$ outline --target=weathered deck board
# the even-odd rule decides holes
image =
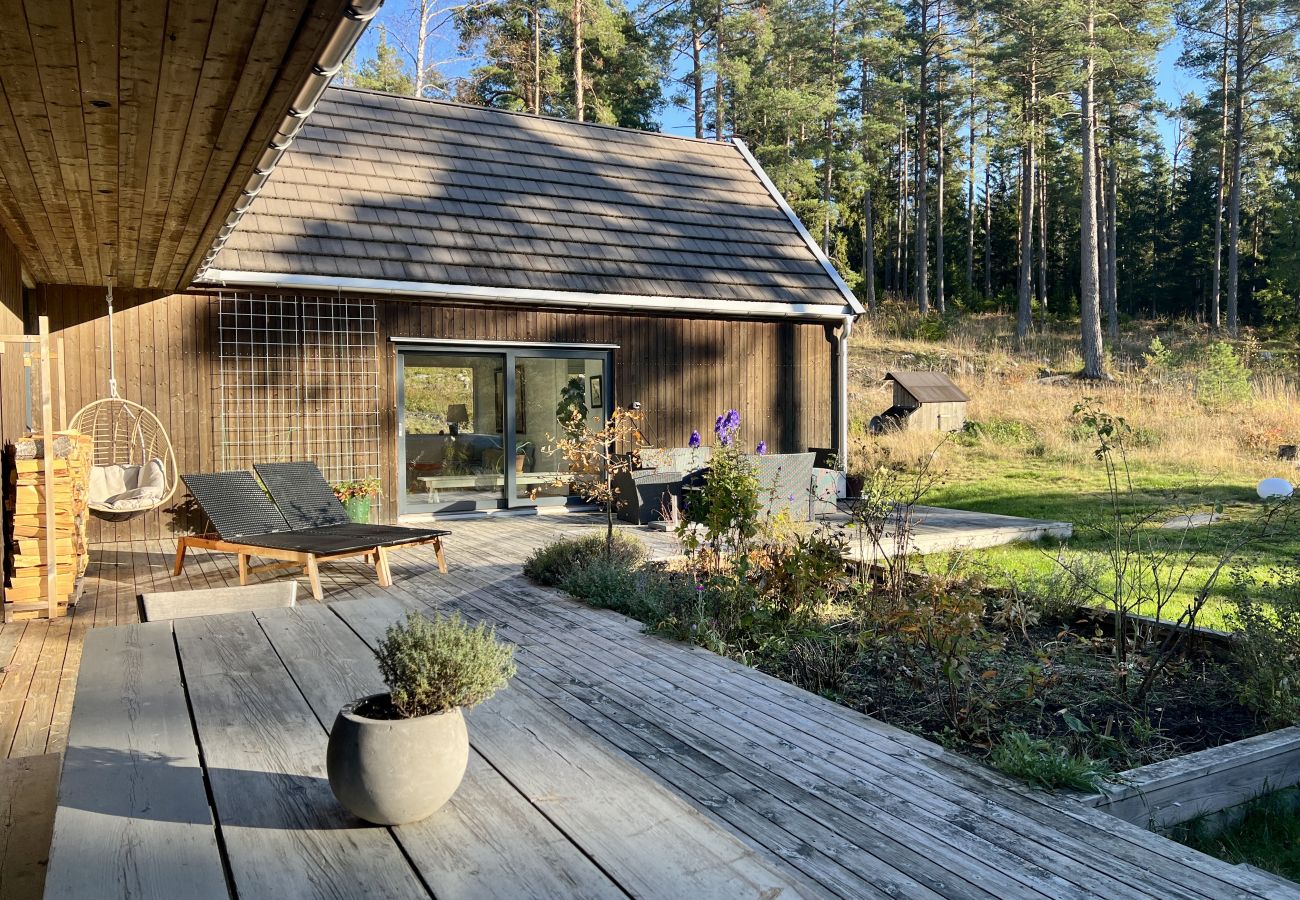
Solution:
[[[472,751],[464,782],[449,804],[428,820],[394,829],[394,834],[435,895],[440,898],[516,897],[525,887],[537,896],[588,898],[623,897],[623,893],[552,824],[524,800],[476,751]],[[262,627],[325,729],[331,727],[337,710],[347,701],[384,690],[371,649],[335,615],[317,605],[292,611],[272,610],[255,613]]]
[[[43,892],[61,758],[56,752],[42,755],[0,760],[0,896],[10,900],[40,900]]]
[[[285,898],[302,897],[423,897],[427,893],[406,863],[390,832],[363,823],[336,805],[325,776],[326,735],[286,670],[277,663],[273,648],[250,614],[182,619],[157,625],[174,627],[191,706],[234,883],[240,896]]]
[[[353,600],[388,598],[415,608],[461,609],[467,617],[501,623],[503,636],[520,643],[521,674],[510,694],[568,720],[585,740],[598,742],[736,836],[753,852],[784,872],[800,895],[872,896],[891,889],[895,896],[1226,897],[1300,897],[1300,891],[1246,870],[1229,866],[1090,809],[1023,787],[938,746],[704,651],[642,635],[639,624],[611,612],[590,609],[522,579],[519,565],[529,552],[563,534],[592,533],[604,524],[594,515],[539,515],[450,521],[449,576],[438,575],[432,553],[416,550],[393,555],[394,588],[375,586],[372,570],[359,564],[325,566],[326,600],[343,609]],[[40,679],[39,691],[57,690],[53,703],[32,691],[50,624],[38,622],[0,628],[0,666],[6,654],[19,665],[0,675],[0,757],[12,751],[23,714],[24,747],[35,750],[38,719],[50,715],[47,749],[61,746],[82,639],[95,627],[136,620],[134,597],[140,591],[223,587],[238,583],[231,560],[199,552],[178,580],[168,574],[174,544],[154,542],[100,548],[69,631],[59,679]],[[326,666],[299,684],[308,697],[297,711],[322,739],[335,697],[373,676],[372,663],[355,643],[338,659],[301,634],[300,653],[316,652]],[[502,774],[489,757],[474,757],[464,796],[479,797],[456,826],[480,835],[485,847],[507,847],[508,833],[496,827],[522,811],[481,805],[500,796]],[[472,894],[474,873],[492,861],[489,849],[473,858],[425,834],[418,846],[439,848],[416,866],[441,897]],[[251,636],[287,649],[273,622],[278,610],[256,614],[262,624]],[[234,679],[261,678],[223,657]],[[657,552],[665,556],[672,537],[656,536]],[[253,583],[285,580],[283,573],[263,573]]]
[[[186,898],[228,898],[228,894],[168,622],[95,632],[86,638],[77,689],[88,712],[73,719],[61,778],[45,897],[50,898],[81,898],[93,896],[176,897],[177,885],[186,885]],[[112,766],[114,777],[105,777],[106,766]]]
[[[736,839],[704,818],[696,809],[670,793],[661,790],[622,757],[593,743],[509,688],[468,714],[476,750],[632,896],[668,900],[685,896],[709,898],[782,896],[793,886]],[[333,608],[368,644],[378,641],[386,627],[398,618],[402,608],[386,597],[337,603]]]
[[[525,652],[531,674],[549,675],[552,683],[581,697],[578,707],[610,715],[612,704],[639,705],[632,718],[667,729],[707,749],[729,771],[744,772],[763,789],[764,800],[785,791],[796,809],[823,809],[840,835],[861,834],[860,820],[877,823],[883,834],[914,838],[910,845],[943,849],[946,843],[957,844],[963,858],[1004,863],[1010,879],[1025,869],[1024,883],[1050,886],[1058,880],[1051,869],[1059,867],[1071,872],[1090,888],[1125,897],[1125,887],[1085,868],[1051,849],[1056,835],[1013,832],[1001,823],[981,821],[978,798],[973,798],[972,810],[963,810],[948,799],[952,785],[946,782],[935,791],[917,790],[910,780],[888,771],[892,756],[885,753],[865,762],[884,768],[869,784],[857,776],[863,761],[837,762],[838,749],[815,740],[799,748],[812,750],[792,755],[771,709],[749,708],[743,717],[706,701],[712,690],[688,679],[683,686],[663,678],[675,674],[646,658],[638,664],[638,642],[657,654],[664,644],[635,634],[628,643],[612,645],[601,663],[601,635],[584,631],[578,622],[559,621],[555,633],[539,639],[545,629],[531,632]],[[541,622],[539,609],[495,595],[511,605],[509,611],[494,607],[487,591],[462,594],[452,605],[500,624],[505,635],[516,640],[515,622]],[[1009,852],[1022,852],[1027,839],[1040,838],[1041,866],[1036,858],[1007,857]],[[576,642],[587,648],[581,660],[564,652],[564,645]],[[1053,889],[1068,896],[1070,886],[1060,881]],[[743,743],[744,755],[727,750]],[[767,730],[754,726],[754,720],[764,721]],[[645,763],[655,769],[658,756]],[[537,690],[537,678],[525,682]],[[905,761],[899,768],[912,775]]]

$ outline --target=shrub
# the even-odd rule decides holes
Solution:
[[[1072,753],[1043,739],[1033,738],[1023,731],[1012,731],[1005,733],[990,755],[990,763],[1000,771],[1033,785],[1049,789],[1062,788],[1091,792],[1097,790],[1099,783],[1113,774],[1107,765],[1084,754]]]
[[[393,709],[404,718],[444,712],[460,707],[472,707],[492,696],[514,675],[513,648],[496,640],[495,629],[482,624],[471,626],[461,620],[458,614],[448,617],[437,615],[432,621],[412,611],[404,623],[396,623],[388,628],[375,653],[383,679],[388,686]]]
[[[811,692],[824,695],[839,693],[846,683],[849,671],[858,658],[859,650],[857,642],[841,635],[821,633],[795,639],[786,651],[791,683]]]
[[[765,606],[781,618],[795,618],[815,609],[836,598],[849,581],[844,560],[848,541],[840,529],[819,528],[810,533],[794,533],[783,539],[769,543],[751,556],[751,579],[756,582]]]
[[[1275,572],[1276,584],[1266,605],[1251,595],[1259,586],[1240,575],[1232,598],[1233,610],[1228,617],[1237,633],[1233,652],[1242,666],[1243,676],[1238,687],[1240,699],[1273,728],[1300,723],[1300,573],[1294,565]]]
[[[524,572],[527,577],[544,586],[559,587],[575,572],[589,565],[598,558],[604,559],[606,552],[606,537],[602,533],[573,538],[563,538],[533,551],[524,562]],[[622,532],[615,532],[608,561],[630,568],[645,558],[645,548],[637,539]]]
[[[574,569],[561,582],[560,587],[567,592],[594,605],[623,611],[629,606],[628,599],[637,589],[638,577],[630,562],[625,559],[607,560],[602,556]]]
[[[1152,338],[1147,352],[1143,354],[1146,369],[1153,374],[1165,372],[1170,369],[1173,363],[1173,354],[1157,336]]]
[[[1098,556],[1061,550],[1056,557],[1054,566],[1044,572],[1008,574],[1015,592],[1026,599],[1039,614],[1039,618],[1052,622],[1070,622],[1077,616],[1081,607],[1097,605],[1101,601],[1094,587],[1101,583],[1106,569],[1106,562]]]
[[[1196,378],[1196,392],[1198,400],[1207,407],[1220,408],[1248,401],[1250,397],[1249,370],[1241,363],[1231,345],[1224,342],[1216,342],[1210,346],[1203,364]]]
[[[1038,437],[1033,428],[1025,423],[1008,419],[992,418],[981,422],[972,420],[966,423],[963,429],[964,433],[990,444],[1005,445],[1022,445],[1034,443]]]

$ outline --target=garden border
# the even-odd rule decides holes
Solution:
[[[1197,818],[1229,811],[1265,793],[1300,784],[1300,726],[1292,726],[1264,734],[1158,762],[1121,773],[1119,783],[1104,785],[1099,794],[1079,796],[1079,802],[1151,830],[1163,831]]]

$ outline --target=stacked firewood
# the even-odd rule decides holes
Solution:
[[[74,432],[57,432],[49,443],[38,434],[4,446],[2,466],[4,499],[4,605],[6,621],[49,616],[48,563],[49,541],[53,540],[56,581],[56,615],[63,615],[79,593],[80,581],[89,561],[86,542],[89,478],[93,450],[91,438]],[[53,450],[53,484],[46,485],[44,453]],[[46,490],[53,491],[55,522],[46,522]]]

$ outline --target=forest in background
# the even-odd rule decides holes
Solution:
[[[1235,337],[1243,326],[1264,327],[1284,336],[1300,334],[1300,0],[981,0],[636,0],[390,0],[369,53],[348,64],[343,84],[656,131],[667,112],[688,118],[696,137],[744,139],[869,310],[891,300],[938,318],[969,310],[1010,309],[1019,339],[1051,319],[1077,322],[1084,376],[1104,375],[1106,344],[1118,337],[1121,318],[1186,318]],[[1172,40],[1181,50],[1177,66],[1198,85],[1174,106],[1157,98],[1157,56]]]

